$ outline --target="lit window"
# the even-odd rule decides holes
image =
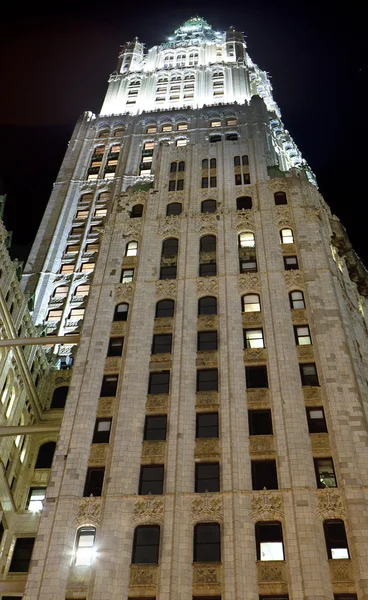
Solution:
[[[186,123],[179,123],[177,126],[177,130],[179,131],[183,131],[188,129],[188,124]]]
[[[89,566],[92,562],[94,554],[94,547],[95,541],[96,531],[94,527],[82,527],[78,530],[77,535],[75,553],[75,557],[74,562],[76,566]]]
[[[126,249],[126,256],[136,256],[138,251],[138,242],[136,241],[132,241],[128,243]]]
[[[283,561],[284,559],[283,539],[282,532],[282,525],[278,522],[260,522],[255,525],[257,551],[257,560],[264,561]]]
[[[305,408],[307,413],[308,427],[309,433],[327,433],[327,426],[324,413],[323,407],[317,407],[309,408]]]
[[[327,552],[329,559],[348,559],[350,558],[344,523],[341,519],[334,520],[328,520],[324,522],[324,529]]]
[[[43,501],[45,498],[46,492],[46,488],[42,488],[31,487],[30,490],[26,506],[26,510],[34,512],[40,512],[43,508]]]
[[[245,329],[244,332],[244,342],[245,348],[249,349],[256,348],[264,348],[264,344],[263,331],[262,329]]]
[[[146,133],[156,133],[157,131],[157,127],[154,125],[150,126],[149,125],[146,129]]]
[[[94,271],[95,267],[95,263],[82,263],[81,268],[81,272],[86,273],[90,273]]]
[[[66,248],[66,254],[73,255],[77,255],[80,250],[80,246],[68,245]]]
[[[85,309],[83,308],[75,308],[70,311],[69,318],[70,319],[78,320],[83,318],[84,316]]]
[[[85,210],[83,211],[77,211],[76,215],[76,219],[86,219],[88,216],[89,212]]]
[[[241,248],[250,247],[255,247],[255,241],[254,234],[251,232],[244,232],[239,235],[239,244]]]
[[[296,343],[298,345],[309,345],[312,343],[309,328],[306,324],[305,326],[295,326],[294,328]]]
[[[121,275],[120,283],[129,283],[133,282],[134,274],[134,269],[123,269]]]
[[[229,126],[234,126],[238,124],[237,121],[238,120],[234,118],[230,118],[226,120],[226,125]]]
[[[317,487],[322,489],[327,488],[337,488],[336,476],[334,471],[334,467],[332,458],[314,458],[315,471],[316,475]]]
[[[293,291],[289,294],[290,304],[290,305],[292,309],[303,309],[305,308],[305,304],[303,292],[301,291],[295,290],[297,291]]]
[[[83,297],[87,295],[89,295],[88,294],[90,290],[90,285],[86,284],[83,284],[75,288],[74,295],[77,297]]]
[[[214,120],[216,121],[211,121],[210,125],[212,128],[217,127],[221,127],[221,121],[219,120]]]
[[[171,124],[166,124],[162,126],[161,131],[164,132],[169,132],[173,130],[173,128]]]
[[[94,212],[94,217],[96,218],[100,218],[105,217],[107,213],[107,209],[96,209],[95,214]]]
[[[260,299],[259,295],[255,294],[248,294],[244,296],[243,297],[243,312],[259,312],[261,309],[260,303]]]
[[[153,142],[146,142],[143,147],[145,151],[146,150],[153,150],[155,145],[156,144],[152,141]]]
[[[89,244],[87,244],[85,251],[88,253],[95,253],[99,251],[99,244],[93,243]]]
[[[56,322],[60,320],[62,315],[62,310],[50,310],[48,313],[46,320],[50,322]]]
[[[187,139],[178,139],[176,142],[176,146],[178,147],[185,146],[187,145],[188,141]]]
[[[281,243],[284,244],[290,244],[294,243],[293,233],[291,229],[289,228],[285,228],[280,231],[281,236]]]

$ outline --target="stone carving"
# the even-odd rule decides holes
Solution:
[[[340,519],[345,517],[346,515],[345,507],[341,498],[340,492],[332,488],[332,489],[317,490],[317,507],[316,511],[318,516],[323,520],[328,519]]]
[[[260,583],[279,582],[285,581],[284,570],[283,565],[277,565],[274,563],[268,563],[262,562],[258,564],[258,578]]]
[[[207,294],[217,294],[218,292],[218,282],[217,278],[205,277],[207,278],[198,278],[197,281],[197,290],[198,294],[204,295]]]
[[[124,234],[127,237],[131,237],[132,239],[136,239],[141,237],[142,229],[143,226],[141,220],[143,219],[135,218],[134,219],[130,219],[126,221],[127,224],[125,229]]]
[[[199,366],[205,366],[209,364],[217,365],[218,361],[218,353],[215,351],[198,351],[197,354],[196,365]]]
[[[132,266],[136,264],[136,256],[125,256],[123,259],[123,266]]]
[[[322,453],[329,452],[330,448],[329,437],[327,433],[321,433],[319,434],[313,434],[310,436],[312,448],[312,451],[318,453]]]
[[[115,302],[118,303],[125,300],[129,300],[133,297],[134,291],[134,283],[132,282],[130,283],[121,283],[116,285],[115,288]]]
[[[145,522],[149,521],[152,523],[162,522],[164,518],[164,500],[153,497],[149,497],[135,501],[133,514],[131,520],[135,522]]]
[[[160,318],[156,318],[154,322],[154,329],[156,333],[156,331],[167,330],[171,330],[173,327],[173,318],[169,317],[162,317]]]
[[[300,289],[304,282],[304,278],[302,273],[298,270],[289,270],[284,272],[284,278],[286,285],[289,289],[298,288]]]
[[[166,447],[166,441],[144,441],[142,449],[142,457],[146,458],[147,457],[162,457],[165,455]]]
[[[314,350],[312,345],[300,345],[302,346],[297,346],[297,349],[298,359],[303,360],[313,360],[314,358]]]
[[[288,183],[286,179],[284,178],[274,178],[269,181],[269,186],[270,190],[274,193],[278,191],[283,191],[287,192],[288,190]]]
[[[329,565],[330,569],[332,583],[336,583],[347,582],[353,583],[354,581],[353,571],[351,561],[346,559],[344,560],[333,560],[329,561]]]
[[[204,438],[202,439],[197,439],[195,446],[195,457],[205,457],[207,458],[212,457],[217,457],[219,453],[219,438]]]
[[[123,321],[115,321],[117,322],[113,322],[111,326],[111,334],[113,334],[117,335],[122,334],[122,335],[126,333],[127,323]]]
[[[216,406],[219,404],[218,393],[219,392],[198,392],[196,395],[196,404],[198,407],[201,406],[212,406],[212,405]]]
[[[312,222],[320,222],[321,220],[321,213],[319,209],[312,205],[306,205],[308,206],[304,206],[304,212],[307,219]]]
[[[292,221],[289,208],[288,206],[284,206],[280,205],[282,206],[277,206],[275,207],[276,211],[275,218],[275,223],[280,227],[287,227],[292,225]]]
[[[101,515],[102,499],[100,498],[91,497],[87,498],[82,498],[79,502],[79,508],[78,515],[76,521],[77,526],[90,524],[93,525],[98,525],[101,520]]]
[[[244,327],[249,326],[261,326],[262,324],[262,313],[260,312],[244,312],[246,313],[242,313],[242,322]]]
[[[159,221],[158,228],[158,234],[164,237],[169,236],[180,236],[181,230],[181,219],[179,215],[174,215],[163,218]]]
[[[244,350],[244,361],[247,362],[265,362],[267,359],[267,350],[264,348],[249,348]]]
[[[307,321],[307,317],[306,310],[304,309],[293,309],[291,310],[292,322],[296,324],[299,323],[306,323]]]
[[[97,412],[99,416],[112,415],[113,409],[113,405],[115,398],[116,397],[104,397],[99,399]]]
[[[169,398],[168,394],[162,394],[160,395],[148,395],[146,405],[146,410],[148,411],[155,412],[162,411],[166,412],[168,408]]]
[[[89,458],[89,465],[104,465],[106,462],[106,456],[108,448],[108,444],[92,444],[91,447]]]
[[[260,280],[258,275],[254,273],[244,273],[238,276],[238,287],[241,292],[254,292],[256,293],[260,291]]]
[[[193,523],[211,521],[222,522],[223,516],[223,512],[222,497],[214,494],[202,494],[192,500],[191,517]]]
[[[261,435],[263,436],[250,436],[249,440],[250,444],[250,454],[267,454],[274,453],[274,440],[273,436]]]
[[[209,328],[209,329],[218,327],[217,326],[217,321],[218,323],[217,315],[199,315],[197,319],[197,327],[200,328]]]
[[[184,194],[182,193],[175,192],[170,192],[168,195],[171,203],[172,202],[183,202],[184,200]]]
[[[321,401],[321,391],[319,387],[315,386],[303,386],[302,391],[303,389],[304,401],[308,404],[319,404]]]
[[[216,584],[216,585],[221,583],[221,565],[216,565],[200,564],[198,563],[193,565],[193,584],[204,584],[208,585],[212,584]]]
[[[250,230],[254,231],[255,223],[254,214],[252,210],[241,209],[232,214],[232,229],[240,232],[246,230]]]
[[[91,570],[90,566],[72,566],[69,573],[68,582],[68,588],[72,589],[74,593],[78,592],[85,593],[88,585],[90,576]]]
[[[138,566],[134,565],[131,565],[130,570],[130,586],[156,586],[157,570],[157,566],[148,565],[144,566],[142,565]]]
[[[46,484],[47,486],[50,476],[50,469],[36,469],[34,472],[32,479],[32,484],[36,485],[39,484]]]
[[[161,353],[159,354],[155,354],[151,355],[151,363],[156,363],[171,362],[172,356],[172,354],[167,354]]]
[[[175,280],[161,280],[156,282],[156,296],[157,298],[164,297],[176,296],[177,292],[177,281]]]
[[[108,357],[105,359],[104,372],[107,372],[116,373],[120,370],[121,362],[121,357]]]
[[[260,408],[264,406],[269,406],[269,390],[265,388],[253,388],[255,389],[247,388],[246,394],[247,404],[249,408],[254,406],[255,408],[259,407]]]
[[[200,233],[217,233],[218,229],[218,219],[216,213],[205,213],[196,217],[195,222],[195,227],[194,225],[195,232]]]
[[[266,490],[252,495],[250,515],[254,521],[271,520],[278,520],[283,518],[284,514],[283,498],[281,494]]]

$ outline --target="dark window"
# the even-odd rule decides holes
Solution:
[[[114,314],[113,321],[127,321],[128,315],[129,305],[126,303],[121,303],[121,304],[116,305]]]
[[[142,217],[143,213],[143,206],[142,204],[138,204],[134,206],[133,206],[130,214],[130,218],[137,218]]]
[[[234,141],[238,140],[238,134],[234,133],[231,133],[226,135],[226,140],[229,141]]]
[[[56,388],[53,393],[50,409],[63,409],[65,406],[69,388],[68,386],[63,386]]]
[[[177,164],[176,162],[172,162],[170,166],[170,172],[176,172],[177,170]]]
[[[193,562],[221,562],[221,550],[220,529],[220,525],[216,523],[199,523],[194,528],[194,543]]]
[[[170,180],[172,181],[169,181],[168,191],[175,191],[176,183],[174,180]]]
[[[203,252],[215,252],[216,250],[216,238],[217,237],[209,235],[211,236],[205,236],[200,239],[200,251]]]
[[[160,415],[158,416],[146,416],[145,420],[144,437],[144,441],[166,440],[167,420],[167,415]]]
[[[215,169],[216,167],[216,160],[217,159],[214,158],[210,159],[210,167],[211,169]]]
[[[235,174],[235,185],[241,185],[242,183],[242,181],[241,174]]]
[[[33,549],[35,538],[31,537],[24,538],[17,538],[16,540],[9,571],[10,572],[28,572],[29,567]]]
[[[301,376],[302,386],[319,386],[318,376],[317,374],[316,365],[313,363],[305,363],[300,365],[300,372]]]
[[[51,468],[52,463],[55,450],[56,446],[56,442],[51,442],[44,443],[39,449],[39,450],[35,466],[36,469],[42,469]]]
[[[199,493],[216,492],[220,492],[219,469],[219,463],[197,463],[195,466],[195,492]]]
[[[155,316],[156,318],[160,318],[173,317],[174,315],[174,306],[175,304],[173,300],[167,299],[168,300],[164,300],[157,302],[156,307],[156,311]]]
[[[259,600],[289,600],[289,596],[287,595],[277,595],[274,594],[270,595],[265,595],[259,596]]]
[[[334,600],[358,600],[357,595],[355,594],[334,594]],[[3,598],[4,600],[4,597]]]
[[[101,496],[103,484],[105,469],[103,468],[96,468],[92,467],[87,469],[87,473],[83,496],[86,497],[90,497],[91,495],[96,497]]]
[[[294,290],[296,291],[292,291],[289,295],[290,305],[292,309],[304,309],[305,307],[305,303],[304,296],[302,291]]]
[[[210,188],[214,188],[217,187],[217,178],[213,176],[211,177],[210,178]]]
[[[208,169],[208,159],[203,159],[202,162],[202,169]]]
[[[324,521],[324,530],[328,559],[349,559],[350,557],[344,523],[342,520],[337,519],[335,520],[330,520]]]
[[[214,213],[216,212],[217,204],[215,200],[209,199],[210,200],[206,200],[201,203],[201,212],[204,213]]]
[[[206,369],[204,370],[197,370],[197,392],[206,391],[218,391],[218,369]]]
[[[166,214],[167,216],[176,215],[180,215],[182,211],[182,204],[180,203],[171,203],[167,205]]]
[[[198,332],[197,341],[197,350],[200,351],[217,350],[218,346],[217,335],[217,331],[202,331]]]
[[[274,195],[275,206],[276,205],[283,205],[287,204],[287,200],[286,193],[284,192],[276,192]]]
[[[183,179],[179,179],[178,181],[177,179],[177,184],[176,189],[179,191],[183,190],[184,186],[184,181]]]
[[[161,371],[163,372],[150,373],[148,394],[165,394],[169,393],[170,377],[170,371]]]
[[[321,489],[329,488],[333,488],[337,487],[336,477],[335,475],[333,462],[332,458],[328,457],[329,458],[315,458],[314,461],[315,470],[317,483],[317,487]]]
[[[197,413],[196,418],[196,438],[219,438],[219,432],[218,413]]]
[[[277,522],[260,522],[255,524],[255,529],[257,552],[257,560],[264,561],[284,560],[283,538],[282,531],[282,527],[281,523],[276,521]]]
[[[251,209],[252,207],[252,198],[249,196],[247,196],[237,197],[236,202],[237,210],[247,209]]]
[[[116,395],[117,386],[118,382],[118,375],[111,375],[109,376],[104,376],[103,379],[100,394],[101,397],[105,397],[114,396]]]
[[[199,276],[201,277],[205,277],[216,276],[217,272],[217,268],[216,263],[210,263],[206,264],[200,264],[199,267]]]
[[[267,367],[265,366],[251,366],[245,367],[246,377],[246,388],[268,388],[268,384]]]
[[[204,297],[198,300],[198,315],[211,314],[217,314],[217,298],[215,297]]]
[[[243,184],[250,184],[250,174],[248,173],[244,173],[243,176]]]
[[[241,162],[240,161],[240,156],[235,156],[234,159],[234,164],[235,168],[236,166],[240,166]]]
[[[185,171],[185,163],[184,161],[180,161],[178,167],[178,171],[181,172]]]
[[[133,545],[132,562],[134,564],[158,564],[159,552],[160,531],[160,527],[156,525],[146,525],[144,526],[140,526],[135,529]]]
[[[0,519],[0,545],[1,543],[5,529],[2,521]]]
[[[110,418],[100,418],[96,420],[92,443],[109,443],[111,427],[112,419]]]
[[[249,165],[249,160],[248,155],[243,155],[242,158],[242,165],[244,166]]]
[[[162,245],[162,256],[166,256],[177,255],[178,253],[178,239],[174,238],[169,238],[164,241]]]
[[[275,460],[251,460],[252,474],[252,489],[255,490],[274,489],[278,489],[277,473]]]
[[[309,433],[327,433],[327,427],[323,407],[314,407],[312,408],[306,408],[308,424]]]
[[[285,270],[294,270],[299,268],[298,263],[297,257],[295,256],[285,256],[284,259],[284,266]]]
[[[123,337],[113,337],[115,338],[110,338],[107,355],[108,357],[113,356],[121,356],[122,354],[123,349],[124,339]]]
[[[210,140],[209,138],[210,143],[214,143],[222,141],[221,140],[221,135],[214,135],[210,136]]]
[[[154,494],[158,495],[163,493],[164,467],[163,465],[145,465],[141,467],[139,487],[139,494],[142,495]]]
[[[271,411],[270,409],[266,409],[262,410],[248,410],[249,430],[249,435],[272,435],[273,433]]]
[[[153,336],[152,350],[152,354],[171,353],[172,345],[172,334],[157,334]]]
[[[175,266],[167,266],[165,267],[161,267],[160,270],[160,280],[172,279],[176,279],[177,273],[177,267]]]
[[[209,184],[208,177],[203,177],[201,180],[201,188],[203,189],[208,188],[208,182]]]

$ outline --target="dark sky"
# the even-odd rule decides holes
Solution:
[[[244,2],[186,1],[183,8],[174,2],[119,2],[97,3],[81,1],[50,3],[48,9],[38,8],[37,0],[24,9],[17,5],[2,10],[0,30],[0,189],[8,195],[5,217],[7,227],[13,230],[14,253],[24,259],[35,235],[75,123],[79,115],[87,109],[99,113],[107,86],[108,75],[115,69],[120,45],[136,36],[149,47],[161,42],[188,18],[197,14],[206,18],[215,29],[223,30],[232,25],[246,33],[249,55],[263,69],[271,74],[275,99],[281,108],[283,121],[316,175],[320,189],[327,202],[345,226],[356,251],[368,266],[368,255],[365,211],[367,118],[364,112],[367,92],[367,66],[366,17],[354,2],[338,4],[329,0],[319,2],[251,0]]]

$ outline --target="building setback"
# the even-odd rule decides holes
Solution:
[[[51,335],[81,334],[78,353],[70,343],[53,348],[55,366],[73,373],[33,553],[16,542],[29,537],[17,529],[8,559],[3,557],[2,587],[27,600],[93,599],[222,600],[366,600],[368,596],[368,560],[367,294],[367,272],[350,246],[346,233],[319,193],[314,176],[282,122],[268,77],[248,56],[243,34],[232,29],[216,33],[201,17],[188,20],[166,42],[145,52],[138,38],[123,47],[100,114],[85,113],[77,123],[24,272],[22,288],[34,298],[33,320]],[[34,515],[24,510],[24,524]]]

